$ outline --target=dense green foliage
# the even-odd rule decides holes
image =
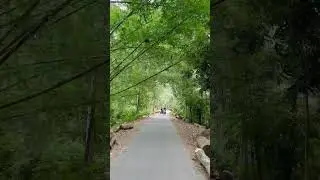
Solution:
[[[103,19],[106,10],[103,2],[83,0],[59,0],[52,2],[36,0],[28,1],[11,0],[4,3],[6,7],[0,12],[0,56],[0,179],[102,179],[109,160],[107,146],[109,127],[133,120],[164,107],[169,108],[188,122],[201,124],[211,128],[211,141],[213,153],[213,169],[219,170],[230,169],[239,180],[274,180],[319,179],[320,165],[319,109],[320,61],[320,26],[319,3],[306,0],[230,0],[213,2],[210,10],[209,0],[144,1],[136,0],[111,4],[110,18],[110,49],[111,61],[106,60],[109,44],[103,22],[110,17]],[[209,27],[209,11],[211,11]]]
[[[68,0],[46,1],[41,0],[23,1],[1,1],[0,50],[0,127],[0,179],[99,179],[104,175],[108,153],[106,153],[106,140],[107,116],[104,103],[106,99],[105,86],[105,65],[94,69],[95,74],[87,70],[98,64],[104,62],[106,58],[105,50],[106,46],[104,22],[102,15],[106,10],[101,2]],[[86,120],[88,115],[87,108],[93,106],[95,103],[95,111],[94,115],[96,126],[95,130],[94,149],[89,155],[94,157],[90,164],[85,159],[85,152]],[[92,75],[96,76],[95,86],[96,90],[94,97],[89,95],[90,83]]]
[[[111,40],[111,112],[111,126],[125,122],[134,120],[143,115],[148,114],[163,107],[169,108],[193,121],[208,125],[208,109],[201,105],[208,104],[208,98],[202,95],[199,84],[195,82],[194,77],[187,75],[193,72],[195,69],[192,63],[198,54],[199,49],[199,45],[203,46],[203,42],[209,42],[208,34],[209,30],[206,24],[209,19],[209,1],[163,1],[132,3],[111,6],[111,29],[116,29],[112,31]]]
[[[318,121],[319,113],[318,91],[319,85],[319,42],[320,38],[319,29],[319,4],[311,1],[268,1],[236,0],[222,2],[211,10],[210,50],[208,50],[202,62],[203,66],[199,70],[204,87],[210,90],[211,102],[211,112],[213,116],[211,129],[215,164],[216,169],[230,169],[241,179],[263,180],[284,179],[288,180],[297,179],[319,179],[319,133]]]

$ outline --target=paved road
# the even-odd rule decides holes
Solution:
[[[141,125],[139,134],[134,137],[126,152],[124,152],[119,156],[115,160],[111,161],[111,180],[206,180],[201,174],[196,174],[189,155],[168,116],[164,115],[155,115],[142,123]]]

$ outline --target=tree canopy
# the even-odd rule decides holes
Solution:
[[[133,1],[133,3],[123,4],[114,4],[111,8],[111,30],[111,52],[111,109],[112,113],[111,126],[126,121],[134,120],[138,117],[149,113],[156,109],[163,107],[169,107],[186,113],[186,101],[191,102],[187,105],[194,108],[192,111],[196,111],[197,103],[192,101],[191,98],[195,98],[199,101],[206,101],[199,92],[199,85],[195,83],[191,76],[186,78],[186,74],[192,74],[194,69],[190,64],[194,59],[190,56],[197,56],[199,50],[205,43],[209,44],[209,29],[207,25],[209,20],[209,1],[165,1],[143,2],[137,3]],[[196,96],[189,95],[190,92]],[[195,120],[199,118],[194,116]]]

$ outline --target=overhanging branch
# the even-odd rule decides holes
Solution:
[[[41,91],[30,95],[17,100],[11,102],[0,106],[0,110],[3,109],[10,107],[14,105],[19,104],[21,103],[32,99],[47,93],[64,85],[81,77],[82,77],[87,74],[108,63],[108,61],[104,61],[103,63],[100,63],[92,67],[87,70],[69,78],[62,81],[49,88],[45,89]]]
[[[147,78],[129,87],[119,91],[113,94],[111,94],[111,96],[119,94],[132,88],[137,86],[146,81],[154,77],[167,70],[181,62],[183,60],[180,60],[174,63],[162,70]]]

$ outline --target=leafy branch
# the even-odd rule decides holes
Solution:
[[[79,78],[80,78],[85,75],[99,68],[108,63],[108,61],[104,61],[103,63],[100,63],[92,67],[87,70],[76,75],[68,78],[60,82],[59,82],[51,87],[48,88],[36,93],[30,95],[17,100],[11,102],[0,106],[0,110],[3,109],[10,107],[14,105],[19,104],[37,97],[41,95],[45,94],[66,84]]]
[[[123,71],[131,64],[146,52],[151,49],[156,45],[160,43],[160,42],[165,40],[165,39],[169,37],[170,34],[180,26],[187,20],[191,17],[189,16],[185,18],[175,26],[163,36],[156,41],[154,43],[144,50],[141,51],[140,54],[139,54],[123,67],[111,77],[110,81],[111,81],[116,77]]]
[[[174,66],[181,62],[183,60],[180,60],[172,64],[160,71],[145,79],[129,87],[124,89],[110,95],[113,96],[119,94],[128,90],[141,84],[154,77],[169,69]]]

